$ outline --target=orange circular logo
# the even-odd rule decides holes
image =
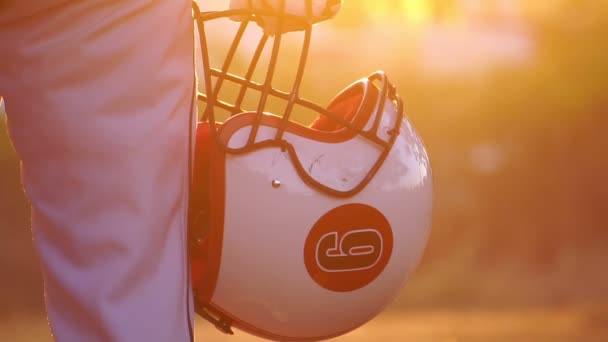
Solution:
[[[321,217],[314,225],[310,231],[304,246],[304,262],[310,276],[322,287],[329,290],[339,292],[350,292],[366,286],[379,276],[386,266],[392,253],[393,243],[393,236],[389,222],[379,210],[367,205],[355,203],[341,206],[333,209]]]

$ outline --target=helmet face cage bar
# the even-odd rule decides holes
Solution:
[[[300,177],[309,185],[327,194],[339,197],[349,197],[361,191],[371,180],[386,159],[397,137],[403,117],[403,107],[402,102],[394,87],[383,72],[379,71],[369,76],[370,86],[379,83],[379,94],[375,108],[374,121],[372,126],[368,131],[356,126],[351,122],[310,101],[301,98],[299,94],[310,46],[312,31],[312,1],[306,0],[308,17],[300,17],[285,13],[285,0],[281,0],[279,11],[253,9],[250,2],[250,9],[238,9],[222,11],[201,12],[197,4],[193,1],[193,16],[199,31],[205,92],[197,95],[199,102],[205,103],[201,121],[210,123],[210,135],[219,148],[230,154],[240,154],[267,147],[279,147],[288,153]],[[294,148],[283,136],[296,105],[313,111],[325,116],[345,129],[352,130],[377,146],[382,150],[377,160],[368,173],[356,187],[345,191],[332,188],[320,183],[311,176],[301,164]],[[277,31],[281,32],[281,28],[286,20],[296,21],[304,33],[304,40],[297,67],[295,79],[290,92],[286,92],[275,89],[272,85],[282,40],[282,33],[272,36],[264,32],[254,52],[250,63],[244,76],[238,76],[228,72],[247,27],[253,22],[261,25],[269,18],[275,18],[277,23]],[[255,113],[255,117],[246,145],[233,149],[220,139],[216,121],[215,109],[219,108],[229,112],[231,116],[246,112],[242,107],[247,90],[253,90],[261,93]],[[213,20],[238,16],[241,22],[221,68],[211,67],[205,27],[205,23]],[[273,139],[257,141],[258,132],[269,96],[288,101]],[[382,117],[387,98],[397,106],[397,117],[393,128],[388,132],[390,137],[387,141],[379,137],[377,133]],[[268,41],[272,41],[272,49],[263,84],[254,82],[252,78]],[[222,86],[225,81],[230,81],[240,86],[236,100],[232,104],[218,98]],[[213,85],[212,77],[218,78]]]

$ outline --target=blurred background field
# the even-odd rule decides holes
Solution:
[[[379,68],[384,69],[403,96],[406,112],[427,144],[435,180],[435,206],[432,232],[427,251],[418,270],[387,313],[341,340],[348,341],[608,341],[608,15],[608,3],[597,1],[553,0],[346,0],[343,10],[334,21],[317,26],[303,92],[307,98],[325,103],[349,83]],[[1,119],[0,132],[0,341],[47,341],[48,331],[45,325],[41,279],[28,225],[28,206],[19,183],[19,167]],[[200,322],[196,329],[209,341],[225,341],[214,329]],[[249,341],[241,334],[236,340]]]

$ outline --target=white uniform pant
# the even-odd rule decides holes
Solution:
[[[32,228],[35,247],[39,254],[44,278],[45,299],[51,331],[57,341],[102,341],[181,342],[191,340],[192,311],[186,250],[186,227],[194,86],[193,39],[190,0],[140,1],[118,1],[18,0],[0,2],[0,94],[5,98],[9,132],[22,164],[22,181],[32,205]]]

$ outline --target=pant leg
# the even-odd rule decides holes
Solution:
[[[194,88],[193,39],[190,0],[142,1],[10,1],[3,6],[0,15],[0,93],[5,97],[9,131],[15,148],[22,161],[22,181],[32,205],[32,229],[35,246],[39,254],[44,278],[45,300],[51,329],[56,341],[190,341],[192,312],[186,250],[186,216],[189,176],[190,140]]]

